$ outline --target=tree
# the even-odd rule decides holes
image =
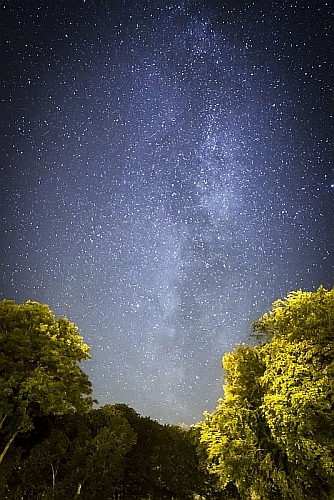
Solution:
[[[238,346],[234,352],[225,354],[223,358],[223,366],[225,373],[224,398],[219,400],[218,408],[211,414],[206,413],[205,421],[199,425],[201,434],[201,442],[205,445],[207,456],[207,465],[210,472],[218,476],[222,490],[233,490],[235,486],[241,498],[252,498],[252,492],[259,489],[270,492],[267,476],[266,465],[268,449],[273,450],[274,446],[271,439],[269,430],[260,408],[263,395],[260,379],[264,372],[265,367],[261,357],[261,347]],[[280,498],[271,493],[270,499]]]
[[[287,479],[289,491],[293,493],[295,499],[314,498],[331,498],[334,492],[334,331],[334,289],[328,291],[321,287],[315,292],[293,292],[284,300],[275,301],[271,312],[263,316],[254,325],[254,329],[270,336],[273,340],[263,348],[266,370],[261,382],[264,389],[262,410],[276,444],[285,452],[288,472]]]
[[[81,498],[89,500],[96,498],[100,500],[107,500],[122,487],[126,455],[136,442],[136,435],[126,418],[114,406],[106,405],[81,416],[86,428],[80,431],[72,443],[73,450],[70,461],[66,463],[64,471],[67,477],[68,488],[67,493],[68,498],[73,490],[73,483],[76,487],[75,491],[80,490]],[[60,494],[59,499],[63,498]]]
[[[35,428],[19,436],[15,442],[14,447],[18,446],[17,441],[22,447],[22,451],[20,459],[12,470],[10,475],[8,475],[4,491],[4,498],[12,499],[21,498],[32,498],[37,499],[42,498],[55,500],[57,492],[61,483],[62,469],[63,462],[68,458],[70,451],[70,440],[68,431],[69,425],[68,419],[57,418],[51,419],[42,418],[34,422]],[[77,415],[71,415],[72,418]]]
[[[253,326],[255,331],[266,335],[270,341],[262,346],[251,347],[243,346],[224,356],[223,365],[226,371],[225,397],[219,401],[217,409],[211,414],[206,414],[206,419],[200,426],[202,444],[206,446],[208,470],[220,477],[221,487],[225,488],[232,483],[236,486],[241,498],[306,500],[310,499],[331,499],[334,493],[334,357],[333,339],[334,335],[334,290],[328,291],[321,287],[315,292],[292,292],[286,299],[275,302],[271,311],[263,315]]]
[[[18,465],[7,479],[7,485],[4,497],[9,499],[24,498],[59,500],[66,498],[74,499],[77,493],[80,498],[89,500],[96,498],[100,500],[107,500],[121,489],[124,471],[125,459],[126,454],[136,442],[136,437],[127,420],[112,406],[106,405],[100,408],[83,413],[76,413],[39,419],[36,423],[34,430],[26,432],[19,441],[28,441],[32,446],[24,447],[24,452]]]
[[[155,498],[155,494],[159,473],[159,466],[160,434],[162,426],[157,422],[147,417],[142,417],[133,409],[124,404],[116,404],[115,408],[126,418],[137,437],[136,443],[127,454],[123,482],[123,488],[120,492],[120,498]]]
[[[197,444],[192,434],[178,426],[162,425],[148,417],[141,417],[134,410],[123,404],[116,404],[115,406],[129,422],[137,437],[136,443],[127,454],[123,481],[124,489],[119,492],[121,498],[128,498],[174,499],[183,500],[193,499],[195,494],[204,493],[207,476],[199,466],[199,458],[197,454]]]
[[[47,305],[29,301],[24,304],[17,304],[13,301],[3,300],[0,304],[0,435],[3,448],[0,458],[1,464],[10,446],[18,434],[33,428],[35,418],[44,415],[60,415],[89,409],[92,405],[91,392],[91,385],[86,374],[79,367],[78,362],[89,358],[89,348],[83,341],[76,326],[65,318],[56,319]]]

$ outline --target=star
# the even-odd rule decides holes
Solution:
[[[221,357],[238,343],[250,343],[251,324],[270,308],[273,301],[296,289],[315,290],[320,286],[333,287],[332,205],[333,201],[330,137],[331,40],[329,34],[330,4],[315,2],[260,5],[256,2],[154,2],[125,0],[115,10],[109,2],[43,3],[6,2],[1,9],[3,64],[1,103],[2,274],[1,297],[23,302],[29,299],[48,304],[57,316],[65,316],[75,323],[91,349],[91,360],[84,365],[100,404],[124,402],[140,413],[166,423],[192,423],[201,420],[204,410],[212,411],[222,393]]]

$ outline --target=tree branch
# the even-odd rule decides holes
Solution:
[[[1,421],[0,426],[0,431],[7,417],[7,415],[6,413]]]
[[[6,444],[6,445],[3,451],[0,456],[0,465],[1,465],[4,458],[10,446],[19,432],[19,430],[15,432],[10,439]]]

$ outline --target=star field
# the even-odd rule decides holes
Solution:
[[[1,244],[2,266],[1,298],[46,302],[56,314],[74,320],[91,349],[92,360],[83,365],[93,384],[94,396],[102,403],[126,402],[139,413],[167,423],[193,423],[202,419],[203,410],[212,411],[221,395],[221,355],[238,343],[250,341],[251,323],[271,307],[271,303],[294,289],[315,290],[318,286],[333,287],[333,189],[331,101],[333,38],[331,28],[332,9],[329,1],[236,2],[198,1],[41,1],[22,2],[7,0],[0,5],[2,59],[1,108]]]

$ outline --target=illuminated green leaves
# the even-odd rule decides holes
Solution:
[[[35,416],[54,414],[60,415],[75,411],[91,408],[92,400],[88,396],[91,392],[91,385],[86,375],[78,365],[78,362],[89,358],[89,347],[84,343],[75,325],[64,318],[56,320],[48,306],[29,301],[24,304],[17,304],[13,301],[3,300],[0,304],[0,420],[5,418],[1,433],[8,441],[16,432],[25,432],[33,427],[33,420]]]
[[[285,299],[274,302],[272,311],[263,315],[254,325],[254,330],[269,337],[271,341],[261,346],[253,347],[241,346],[223,357],[223,366],[226,372],[224,389],[225,394],[214,413],[206,415],[205,421],[200,425],[202,442],[207,448],[207,465],[210,472],[218,475],[223,489],[230,483],[237,486],[241,498],[306,500],[332,498],[334,490],[334,290],[328,292],[321,286],[316,292],[293,292]]]

